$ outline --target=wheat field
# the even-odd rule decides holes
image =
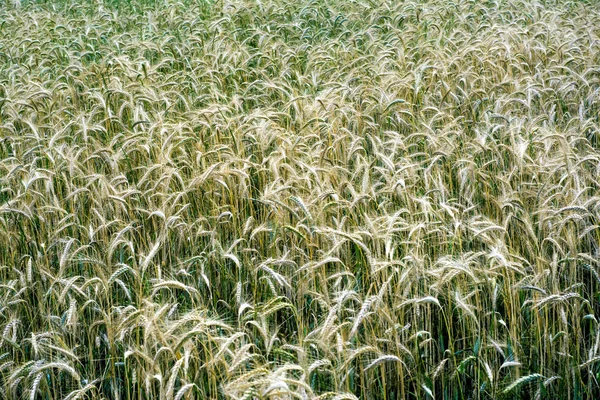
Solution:
[[[0,7],[0,399],[301,399],[591,399],[600,395],[600,6],[595,1],[529,0],[298,0],[201,0],[53,1],[1,0]]]

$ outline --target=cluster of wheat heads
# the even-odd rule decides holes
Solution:
[[[600,14],[593,2],[504,0],[492,1],[303,1],[271,0],[215,3],[131,0],[127,2],[35,1],[0,5],[0,397],[8,399],[345,399],[590,398],[600,393],[600,360]]]

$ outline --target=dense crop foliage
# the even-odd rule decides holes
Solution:
[[[590,398],[600,395],[600,11],[595,2],[526,0],[288,1],[80,1],[21,2],[3,1],[0,11],[0,399],[72,399],[345,399]]]

